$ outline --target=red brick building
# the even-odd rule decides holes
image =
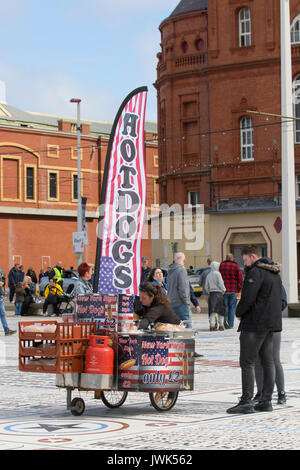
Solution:
[[[159,182],[161,202],[187,204],[204,204],[206,213],[206,243],[201,254],[192,253],[190,263],[203,265],[208,254],[219,260],[229,251],[234,251],[237,257],[243,244],[254,243],[261,244],[265,253],[281,260],[281,127],[279,118],[255,114],[250,111],[281,114],[280,45],[280,2],[276,0],[182,0],[171,14],[160,24],[161,40],[161,51],[157,55],[158,59],[156,88],[158,92]],[[294,87],[298,89],[300,82],[300,0],[291,0],[291,34]],[[300,126],[297,122],[295,129],[295,148],[296,198],[300,201]],[[300,117],[300,105],[295,103],[295,114]],[[297,221],[300,230],[300,215],[297,211]]]
[[[31,265],[38,274],[40,270],[55,265],[60,259],[66,269],[77,264],[72,245],[72,232],[77,231],[77,148],[76,119],[25,112],[2,102],[0,107],[0,267],[6,274],[15,262],[23,264],[26,271]],[[82,187],[82,196],[87,198],[86,213],[88,239],[89,243],[85,247],[83,259],[93,264],[96,253],[96,233],[102,178],[108,142],[112,124],[85,120],[82,124],[81,147]],[[146,122],[146,144],[147,192],[147,206],[157,202],[156,181],[158,172],[156,130],[156,123]],[[151,258],[151,243],[147,239],[143,245],[143,253]]]

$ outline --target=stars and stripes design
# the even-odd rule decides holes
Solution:
[[[101,291],[101,292],[106,293],[119,293],[122,291],[121,290],[115,287],[113,283],[114,275],[114,268],[116,267],[116,263],[109,257],[102,256],[101,259],[101,266],[99,278],[99,284],[98,284]]]
[[[121,332],[125,332],[130,330],[130,328],[133,323],[134,313],[134,296],[125,295],[123,294],[119,294],[118,299],[118,331]]]
[[[171,391],[193,390],[194,364],[194,340],[174,340],[161,336],[148,336],[136,337],[132,336],[123,337],[121,343],[119,338],[118,362],[119,368],[118,380],[119,384],[119,389],[153,392],[160,390]],[[125,368],[126,364],[132,363],[131,367]]]

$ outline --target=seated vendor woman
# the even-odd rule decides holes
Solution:
[[[141,303],[143,307],[141,314],[141,319],[139,322],[139,329],[145,329],[152,323],[158,322],[174,324],[178,325],[181,321],[179,317],[173,312],[169,306],[169,302],[165,296],[164,296],[160,287],[149,282],[145,282],[139,286],[139,298]]]

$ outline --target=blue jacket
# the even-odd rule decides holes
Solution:
[[[167,296],[167,286],[165,282],[163,281],[162,280],[162,285],[160,284],[155,280],[153,280],[152,283],[154,285],[158,285],[161,289],[163,293],[165,296],[166,298]]]

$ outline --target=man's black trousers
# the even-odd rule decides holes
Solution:
[[[253,398],[255,377],[255,363],[258,353],[260,358],[263,369],[264,377],[264,381],[261,400],[264,401],[266,400],[271,401],[275,382],[275,369],[273,357],[273,332],[256,332],[242,331],[240,334],[240,364],[242,375],[242,395],[241,400],[248,402]]]

